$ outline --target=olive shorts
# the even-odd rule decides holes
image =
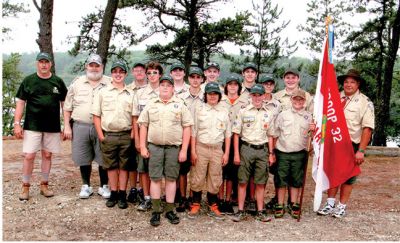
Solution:
[[[105,138],[100,144],[100,148],[102,152],[104,167],[106,169],[116,169],[118,168],[124,170],[128,170],[129,166],[129,159],[132,155],[133,149],[132,145],[132,141],[130,137],[130,131],[125,131],[121,132],[105,132]]]
[[[243,143],[240,149],[240,166],[238,172],[238,182],[242,184],[248,182],[250,177],[254,174],[254,184],[266,184],[268,177],[268,173],[266,172],[268,167],[268,163],[267,159],[268,155],[268,150],[267,146],[261,149],[256,149],[249,146]]]
[[[150,155],[149,162],[149,176],[152,181],[158,181],[165,177],[166,179],[171,180],[176,180],[179,176],[180,165],[178,161],[178,157],[180,149],[180,146],[170,145],[157,145],[149,143],[148,147]]]
[[[296,152],[292,152],[288,153],[276,150],[277,163],[277,169],[276,173],[274,177],[274,181],[276,188],[280,188],[289,186],[294,188],[298,188],[302,187],[303,183],[304,171],[304,159],[306,158],[307,152],[304,150]]]

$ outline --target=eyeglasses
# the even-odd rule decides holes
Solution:
[[[157,75],[158,73],[158,71],[149,71],[145,74],[150,75]]]
[[[215,62],[210,62],[206,64],[208,65],[206,66],[215,66],[219,67],[219,64]]]

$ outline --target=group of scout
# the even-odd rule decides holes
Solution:
[[[286,71],[283,77],[286,88],[272,96],[275,84],[274,78],[262,75],[256,85],[258,70],[254,63],[246,63],[242,70],[242,76],[230,73],[223,84],[218,80],[220,69],[218,63],[207,63],[204,73],[199,67],[190,67],[188,75],[189,84],[184,83],[185,67],[180,63],[172,63],[169,75],[165,75],[162,67],[158,62],[135,63],[131,71],[135,79],[130,85],[124,85],[129,69],[123,61],[115,61],[111,67],[111,83],[98,91],[93,100],[91,111],[103,158],[104,167],[107,171],[111,192],[106,203],[108,207],[128,208],[127,201],[135,202],[140,198],[139,210],[145,211],[152,208],[151,225],[156,226],[160,225],[160,216],[163,211],[170,224],[176,224],[180,222],[179,218],[174,209],[177,195],[179,205],[175,210],[181,213],[188,209],[188,218],[196,218],[200,212],[203,189],[207,191],[208,215],[217,219],[223,219],[223,213],[233,214],[232,220],[236,222],[246,219],[245,204],[247,189],[249,183],[248,207],[255,206],[255,219],[265,222],[272,220],[267,215],[264,205],[265,186],[268,179],[268,167],[276,163],[274,182],[277,192],[277,202],[274,208],[276,218],[282,217],[284,212],[284,199],[287,186],[290,194],[289,211],[294,218],[299,218],[298,192],[303,183],[303,166],[305,162],[307,142],[313,127],[310,110],[311,98],[309,94],[299,88],[299,74],[292,70]],[[232,207],[232,192],[236,185],[237,191],[238,212],[234,213]],[[137,196],[138,191],[135,187],[138,171],[140,175],[140,180],[143,191],[141,198]],[[186,195],[187,175],[190,171],[190,207]],[[165,206],[162,208],[162,183],[165,179]],[[138,74],[146,74],[148,82],[137,79]],[[128,197],[126,193],[129,176],[131,179],[131,188]]]

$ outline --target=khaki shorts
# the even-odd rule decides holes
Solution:
[[[52,133],[32,131],[28,130],[24,130],[23,145],[23,152],[26,153],[35,153],[40,150],[44,150],[53,153],[59,153],[61,150],[61,140],[60,133]]]

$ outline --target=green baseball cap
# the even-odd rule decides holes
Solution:
[[[133,64],[132,69],[138,66],[143,66],[141,67],[146,68],[146,66],[144,62],[137,62]]]
[[[160,83],[163,81],[167,80],[168,81],[173,85],[174,85],[174,81],[172,77],[168,75],[163,75],[160,79]]]
[[[299,75],[298,71],[297,71],[293,69],[287,69],[284,74],[283,77],[284,77],[288,74],[292,74],[298,77],[299,77]]]
[[[204,76],[203,71],[202,72],[201,68],[197,67],[190,67],[189,72],[189,76],[193,74],[197,74],[201,76]]]
[[[185,70],[185,66],[180,62],[176,62],[172,64],[170,68],[170,72],[174,70],[175,69],[179,68]]]
[[[235,81],[239,83],[240,85],[242,82],[242,76],[235,73],[231,73],[226,77],[225,82],[225,84],[227,84],[232,81]]]
[[[258,83],[262,83],[261,84],[268,82],[272,82],[275,83],[275,81],[273,77],[267,75],[263,75],[261,76],[260,77]]]
[[[261,84],[255,84],[252,88],[251,86],[250,93],[251,94],[261,94],[261,95],[265,94],[265,90],[263,85]]]
[[[250,68],[256,71],[257,73],[258,71],[256,64],[251,62],[246,62],[248,63],[245,63],[243,67],[242,72],[249,68]]]
[[[211,93],[213,92],[221,94],[221,91],[218,83],[216,82],[209,82],[211,83],[207,83],[205,87],[205,93]]]
[[[207,63],[206,64],[204,70],[208,70],[206,69],[213,67],[219,70],[220,70],[220,67],[218,63],[214,62],[209,62]]]
[[[128,69],[124,61],[120,59],[115,61],[114,61],[112,65],[111,70],[111,72],[114,68],[119,67],[125,71],[126,72],[127,72],[127,68]]]
[[[46,60],[50,62],[52,62],[52,59],[50,54],[45,52],[41,52],[37,55],[36,60],[37,61],[39,61],[44,59],[45,60]]]

